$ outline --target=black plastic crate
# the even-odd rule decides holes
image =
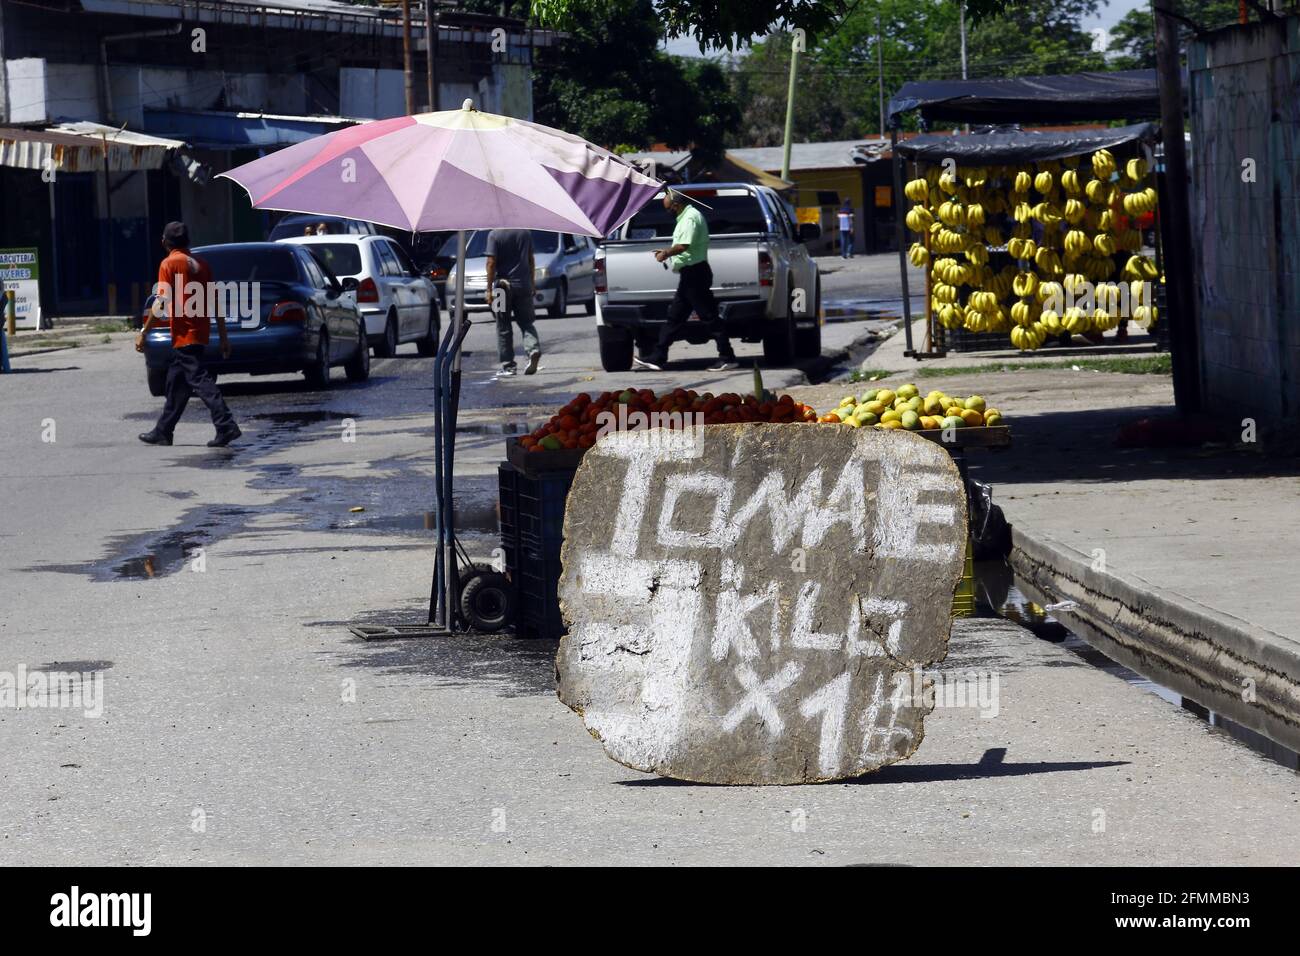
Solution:
[[[526,473],[507,462],[500,464],[498,472],[501,539],[508,573],[516,589],[516,632],[517,636],[555,639],[565,633],[558,600],[564,508],[574,475],[573,470],[532,474]]]
[[[943,341],[947,350],[957,352],[1000,351],[1014,349],[1008,332],[994,332],[978,333],[960,327],[953,329],[943,329]]]

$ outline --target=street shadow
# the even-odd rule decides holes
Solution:
[[[343,669],[371,669],[386,675],[412,675],[431,679],[438,688],[486,686],[505,698],[534,696],[555,697],[556,691],[554,662],[559,642],[554,640],[520,639],[509,633],[460,635],[453,637],[410,637],[368,641],[351,636],[337,649],[320,653]],[[353,625],[423,624],[427,618],[427,603],[410,601],[403,609],[360,613],[350,621],[311,621],[307,627],[342,628]]]
[[[1099,761],[1005,763],[1006,748],[991,748],[975,764],[918,764],[906,763],[892,764],[859,777],[826,782],[822,784],[882,785],[906,783],[931,783],[1032,775],[1046,773],[1073,772],[1127,765],[1129,761]],[[691,782],[663,777],[648,777],[638,779],[615,781],[622,786],[689,786],[724,787],[730,785]]]
[[[1159,441],[1175,440],[1181,431],[1170,423],[1174,412],[1166,404],[1111,409],[1056,411],[1015,417],[1011,424],[1012,448],[968,455],[971,476],[981,481],[1031,484],[1133,482],[1152,480],[1185,480],[1300,476],[1300,456],[1287,453],[1269,454],[1254,445],[1233,444],[1233,430],[1224,429],[1216,436],[1224,440],[1163,447],[1120,447],[1120,437],[1141,441],[1144,436]],[[1147,419],[1152,425],[1138,424]]]
[[[336,391],[361,391],[397,380],[399,376],[372,375],[364,382],[349,382],[344,376],[341,368],[334,368],[329,388],[321,389],[311,385],[301,378],[258,378],[251,380],[231,380],[225,377],[218,378],[218,385],[224,397],[254,397],[268,395],[284,395],[305,394],[326,396]]]
[[[66,367],[51,367],[47,368],[25,367],[12,367],[6,372],[0,374],[6,375],[17,374],[44,373],[80,370],[80,367],[74,366]]]

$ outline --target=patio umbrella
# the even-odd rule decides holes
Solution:
[[[616,155],[568,133],[526,121],[478,111],[467,98],[461,109],[372,121],[301,142],[221,174],[245,188],[255,208],[354,218],[411,231],[458,230],[455,324],[451,322],[435,359],[437,506],[440,547],[430,617],[455,630],[458,578],[451,504],[451,476],[460,370],[460,346],[468,330],[464,299],[466,229],[521,228],[581,234],[601,239],[637,212],[663,186]]]

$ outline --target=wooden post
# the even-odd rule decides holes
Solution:
[[[1175,405],[1183,414],[1200,411],[1201,399],[1198,331],[1192,283],[1192,252],[1190,238],[1189,179],[1185,152],[1179,44],[1172,0],[1154,0],[1157,67],[1167,204],[1162,222],[1162,241],[1166,270],[1166,293],[1169,314],[1160,318],[1170,323],[1171,353]]]

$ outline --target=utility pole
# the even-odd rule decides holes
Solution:
[[[1165,216],[1161,226],[1166,277],[1166,300],[1168,315],[1159,318],[1170,323],[1173,383],[1176,406],[1182,413],[1199,412],[1201,404],[1198,333],[1192,287],[1192,254],[1190,238],[1189,182],[1184,139],[1178,24],[1174,17],[1174,0],[1153,0],[1155,20],[1155,42],[1164,162]]]
[[[878,80],[879,121],[880,136],[883,141],[885,134],[885,104],[883,88],[883,44],[880,12],[876,16],[877,22]]]
[[[965,11],[965,4],[964,0],[959,0],[959,22],[961,77],[964,81],[968,78],[967,73],[967,38],[964,11]]]
[[[406,115],[413,115],[415,111],[414,90],[414,81],[411,44],[411,21],[410,0],[402,0],[401,8],[402,12],[403,64],[405,96],[405,109]]]
[[[437,36],[437,15],[433,12],[434,0],[426,0],[425,4],[426,22],[426,54],[428,107],[430,111],[438,111],[439,107],[438,100],[436,62]]]
[[[963,81],[968,80],[967,65],[967,40],[965,18],[965,0],[959,0],[959,20],[961,75]],[[969,122],[962,125],[965,133],[969,133],[970,129]]]
[[[790,163],[795,91],[798,55],[804,47],[804,33],[802,29],[796,28],[792,36],[787,102],[787,108],[784,131],[782,167],[782,179],[790,182]]]

